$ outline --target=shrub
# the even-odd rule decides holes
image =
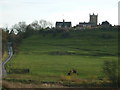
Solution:
[[[104,73],[107,77],[112,83],[112,84],[117,85],[118,83],[118,63],[115,61],[105,61],[103,67],[103,71]]]

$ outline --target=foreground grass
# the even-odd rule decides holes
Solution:
[[[117,60],[117,54],[118,44],[117,31],[96,31],[92,30],[94,31],[73,31],[65,33],[47,33],[43,35],[42,34],[44,33],[41,33],[25,39],[19,47],[19,52],[13,56],[12,60],[11,61],[7,63],[6,67],[8,72],[12,69],[29,69],[30,71],[29,73],[23,74],[12,73],[5,78],[10,79],[26,80],[32,80],[36,82],[56,82],[67,80],[66,78],[63,80],[63,77],[67,77],[67,73],[72,69],[74,69],[78,72],[77,78],[79,82],[80,79],[95,80],[100,79],[105,77],[103,73],[102,72],[102,66],[104,61],[109,60]]]
[[[8,58],[8,52],[7,49],[4,53],[3,57],[2,58],[2,62]]]
[[[2,83],[3,87],[1,87],[6,89],[2,89],[5,90],[9,90],[7,88],[29,88],[27,87],[32,88],[64,88],[66,87],[59,84],[42,84],[44,83],[40,84],[29,84],[31,83],[28,84],[17,82],[18,83],[14,82],[10,82],[3,80]]]

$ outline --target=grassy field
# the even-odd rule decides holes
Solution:
[[[40,81],[51,82],[57,82],[61,81],[62,77],[67,76],[67,74],[71,69],[75,69],[78,73],[77,78],[82,79],[93,79],[102,78],[105,76],[102,72],[102,66],[104,61],[109,60],[118,60],[118,55],[117,57],[118,51],[118,34],[117,30],[103,30],[99,31],[95,30],[87,31],[89,30],[85,30],[81,31],[72,31],[64,33],[63,32],[55,33],[57,32],[51,33],[41,33],[30,37],[25,39],[18,48],[18,53],[14,55],[11,61],[7,63],[6,67],[8,72],[12,69],[29,69],[30,71],[29,73],[23,74],[11,73],[5,78],[9,79],[28,80],[32,80],[36,82],[42,82]]]

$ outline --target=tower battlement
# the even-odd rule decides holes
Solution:
[[[89,23],[94,24],[96,26],[98,22],[98,15],[95,15],[94,12],[92,16],[90,13],[90,19]]]

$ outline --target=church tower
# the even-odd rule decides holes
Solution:
[[[98,20],[98,15],[95,15],[94,12],[92,16],[90,13],[90,21],[89,22],[94,25],[97,26]]]

